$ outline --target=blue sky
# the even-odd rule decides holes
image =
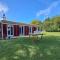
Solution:
[[[51,17],[55,16],[60,15],[60,0],[0,0],[0,18],[2,14],[1,15],[2,9],[4,11],[8,19],[8,20],[20,22],[26,23],[30,23],[33,19],[38,19],[42,21],[49,16],[50,17]]]

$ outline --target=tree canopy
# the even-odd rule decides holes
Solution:
[[[40,20],[36,19],[35,19],[33,20],[32,20],[31,24],[39,25],[39,29],[42,30],[42,22]]]
[[[51,32],[55,32],[60,31],[60,16],[54,16],[56,17],[48,18],[50,17],[46,18],[42,23],[41,20],[32,20],[31,24],[35,24],[40,26],[40,30],[42,27],[43,30]]]

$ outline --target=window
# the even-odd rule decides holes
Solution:
[[[13,35],[13,26],[8,25],[8,35]]]
[[[22,29],[21,34],[23,34],[23,26]]]
[[[30,28],[30,34],[31,32],[31,26]]]
[[[10,29],[10,27],[7,28]]]
[[[13,35],[13,27],[11,27],[11,35]]]
[[[8,35],[10,35],[10,30],[8,30]]]

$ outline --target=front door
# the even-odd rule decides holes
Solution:
[[[7,38],[9,38],[13,37],[13,26],[12,25],[8,25],[7,30]]]

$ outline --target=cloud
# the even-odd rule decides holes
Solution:
[[[48,16],[51,12],[52,10],[58,6],[59,2],[60,1],[56,1],[52,3],[47,9],[41,10],[39,12],[38,11],[36,15],[37,17],[42,16]]]
[[[8,10],[8,6],[1,2],[0,3],[0,13],[4,12],[5,14]]]

